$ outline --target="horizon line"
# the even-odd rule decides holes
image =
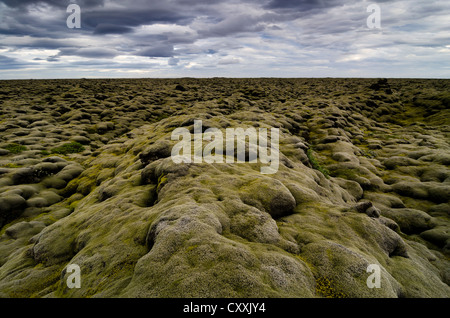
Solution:
[[[201,77],[191,76],[193,77],[185,76],[180,77],[88,77],[48,78],[6,78],[4,79],[0,78],[0,81],[21,81],[44,80],[115,80],[137,80],[150,79],[167,80],[190,79],[399,79],[422,80],[450,80],[450,77],[387,77],[383,76],[373,77],[332,77],[334,76],[326,77],[279,77],[271,76],[249,77],[235,77],[231,76],[227,77],[223,76]]]

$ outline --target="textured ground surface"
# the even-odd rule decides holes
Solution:
[[[0,297],[450,297],[450,81],[443,80],[269,79],[219,79],[4,81],[0,82]],[[215,127],[224,131],[228,127],[278,127],[280,131],[280,169],[275,175],[261,175],[259,164],[174,164],[170,158],[171,132],[178,127],[192,128],[195,119],[202,119],[205,127]],[[66,285],[67,264],[79,264],[82,274],[82,287],[70,290]],[[381,268],[381,288],[369,289],[366,284],[368,264],[378,264]]]

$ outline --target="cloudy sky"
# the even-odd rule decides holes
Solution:
[[[105,0],[0,0],[0,79],[31,78],[152,77],[413,77],[450,78],[450,1],[446,0],[247,0]],[[81,9],[81,28],[68,28],[66,21],[70,14],[66,11],[70,3],[76,3]],[[366,11],[370,4],[377,4],[381,10],[381,28],[368,28],[367,19],[372,13]]]

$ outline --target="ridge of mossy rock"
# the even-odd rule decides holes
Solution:
[[[71,140],[80,144],[85,145],[89,145],[91,142],[92,141],[88,138],[84,136],[74,136],[76,137],[72,137]]]
[[[285,185],[287,186],[286,187],[290,192],[293,196],[297,205],[310,202],[319,201],[321,200],[321,197],[314,191],[307,187],[294,183],[289,183]]]
[[[158,141],[144,149],[139,155],[139,157],[143,164],[147,164],[156,160],[166,158],[171,156],[171,145],[169,141],[163,140],[162,141]]]
[[[426,188],[423,184],[416,182],[415,183],[411,182],[399,182],[392,185],[393,192],[394,191],[403,196],[405,196],[418,199],[427,199],[428,197],[428,192]]]
[[[400,229],[399,225],[393,220],[389,218],[382,216],[381,215],[378,219],[380,223],[384,225],[392,230],[396,232]]]
[[[403,196],[411,197],[416,199],[429,200],[433,202],[440,203],[448,202],[450,199],[450,186],[434,182],[399,182],[392,185],[392,189],[397,193]]]
[[[1,206],[0,215],[0,224],[2,227],[8,221],[20,215],[23,210],[25,206],[26,200],[21,196],[17,194],[9,194],[0,196],[0,208]]]
[[[265,177],[258,177],[253,180],[247,185],[240,189],[240,196],[243,202],[256,208],[267,212],[275,219],[294,213],[294,210],[296,206],[296,201],[289,189],[278,180]]]
[[[25,237],[34,235],[39,233],[45,228],[45,224],[42,222],[38,221],[34,221],[28,222],[22,221],[11,226],[6,229],[5,233],[9,236],[15,239],[17,239],[21,237]]]
[[[420,235],[422,238],[442,248],[443,247],[450,242],[450,228],[446,227],[442,227],[438,227],[428,230],[421,232]]]
[[[274,219],[267,213],[259,210],[251,206],[246,212],[238,213],[231,218],[230,223],[230,231],[234,234],[238,235],[250,241],[255,242],[271,244],[277,244],[281,238],[279,234],[277,225]]]
[[[399,166],[416,166],[420,164],[418,161],[407,157],[395,156],[393,156],[383,161],[384,166],[388,169],[394,169]]]
[[[54,176],[58,178],[59,178],[67,182],[68,182],[77,177],[84,171],[84,169],[80,164],[74,163],[66,166]]]
[[[404,208],[398,209],[387,209],[382,211],[382,215],[391,219],[396,222],[399,226],[402,232],[406,234],[418,234],[430,229],[434,227],[433,218],[425,212],[416,209]]]
[[[305,258],[313,265],[317,272],[316,276],[325,278],[334,283],[330,285],[326,291],[320,289],[320,284],[316,293],[320,296],[324,294],[337,297],[347,298],[360,297],[378,297],[382,298],[389,297],[397,297],[400,292],[401,288],[400,284],[381,266],[382,271],[381,278],[381,283],[384,288],[368,288],[366,283],[367,275],[367,268],[370,264],[374,263],[374,259],[369,260],[362,255],[340,244],[329,241],[321,241],[323,242],[312,243],[305,246],[301,255]]]
[[[404,203],[401,199],[394,195],[385,193],[371,192],[366,191],[364,194],[364,199],[370,200],[375,204],[373,205],[378,205],[385,206],[389,208],[404,208],[406,207]]]
[[[19,184],[36,183],[40,181],[40,180],[35,174],[33,168],[26,167],[28,168],[22,168],[18,169],[12,174],[11,178],[14,184]]]
[[[358,182],[351,180],[344,179],[340,178],[335,178],[336,183],[343,188],[351,195],[356,199],[354,200],[359,200],[363,197],[364,191],[363,189]]]
[[[173,162],[171,158],[166,158],[154,161],[146,166],[141,173],[141,180],[142,184],[153,184],[157,183],[161,176],[164,175],[168,178],[176,178],[184,176],[188,173],[191,164],[181,163],[183,164],[177,164]]]
[[[381,214],[379,209],[374,206],[372,202],[368,201],[364,201],[357,204],[353,207],[356,211],[360,213],[364,213],[370,217],[374,218],[378,218]]]
[[[0,156],[5,156],[11,153],[9,152],[11,151],[5,150],[7,149],[0,148]]]
[[[56,156],[49,156],[51,157],[47,157],[42,160],[42,162],[49,162],[53,163],[64,162],[66,163],[67,161],[64,159],[60,157]]]

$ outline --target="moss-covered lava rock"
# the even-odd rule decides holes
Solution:
[[[450,204],[450,116],[448,102],[449,80],[353,79],[185,79],[3,81],[0,115],[0,297],[450,297]],[[174,162],[170,154],[179,140],[171,138],[174,129],[185,128],[189,135],[195,131],[195,120],[203,120],[203,132],[214,128],[225,136],[227,128],[279,128],[279,166],[275,174],[261,174],[264,162]],[[68,288],[66,281],[70,274],[66,268],[75,263],[81,268],[81,288]],[[370,264],[380,268],[380,288],[370,288],[367,282]],[[212,154],[219,156],[226,143],[225,137]],[[244,147],[248,157],[253,146]]]

